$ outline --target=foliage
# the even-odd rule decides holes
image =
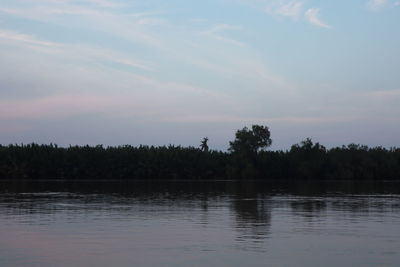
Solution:
[[[201,150],[205,152],[208,152],[209,150],[208,144],[207,143],[209,139],[207,138],[209,137],[204,137],[201,142],[200,147]]]
[[[251,129],[246,128],[245,126],[242,130],[238,130],[235,135],[235,140],[230,142],[230,146],[229,151],[233,152],[246,153],[256,153],[268,147],[273,143],[270,137],[270,132],[268,126],[252,125]]]
[[[303,180],[400,180],[400,148],[394,148],[387,149],[380,147],[371,148],[356,144],[328,149],[318,143],[313,143],[311,139],[307,139],[298,144],[294,145],[287,151],[268,151],[264,150],[271,144],[270,133],[268,127],[254,125],[251,129],[245,128],[236,132],[236,139],[230,143],[230,152],[224,152],[209,150],[207,144],[208,138],[203,138],[201,148],[174,146],[143,146],[135,147],[128,145],[116,147],[90,146],[80,146],[60,147],[52,144],[48,145],[30,144],[0,146],[0,179],[127,179],[210,179],[214,180],[223,179]]]

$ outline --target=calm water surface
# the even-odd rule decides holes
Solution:
[[[287,184],[244,182],[138,182],[134,183],[112,182],[56,182],[0,182],[0,266],[280,266],[336,266],[400,266],[400,184],[394,183],[368,184],[364,183],[323,183]]]

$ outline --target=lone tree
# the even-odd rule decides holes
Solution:
[[[204,137],[201,142],[200,147],[202,151],[207,152],[209,151],[209,148],[207,143],[209,139],[207,138],[209,137]]]
[[[260,151],[264,150],[272,144],[272,141],[270,137],[270,132],[268,126],[252,125],[251,129],[245,127],[241,130],[238,130],[235,135],[235,140],[228,143],[230,144],[229,151],[235,153],[256,154]]]

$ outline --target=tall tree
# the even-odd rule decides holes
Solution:
[[[270,132],[268,126],[252,125],[251,129],[245,127],[242,129],[237,131],[235,135],[235,140],[230,142],[229,152],[232,152],[232,166],[230,170],[230,174],[233,178],[250,179],[258,178],[260,174],[257,166],[258,164],[258,157],[259,152],[265,149],[271,145],[272,141],[270,137]]]
[[[235,140],[230,142],[229,151],[234,152],[249,153],[254,154],[265,149],[271,145],[272,143],[270,136],[271,135],[268,126],[252,125],[251,129],[245,127],[242,129],[237,131],[235,135]]]
[[[209,139],[207,138],[209,137],[204,137],[201,142],[200,146],[201,150],[205,151],[203,152],[208,152],[209,150],[208,144],[207,143]]]

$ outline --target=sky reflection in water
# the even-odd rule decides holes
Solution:
[[[94,187],[91,182],[67,183],[2,183],[0,198],[0,265],[5,266],[212,266],[394,266],[400,261],[400,233],[397,228],[400,223],[400,197],[397,184],[359,184],[345,183],[293,185],[246,182],[211,182],[135,183],[100,183]]]

